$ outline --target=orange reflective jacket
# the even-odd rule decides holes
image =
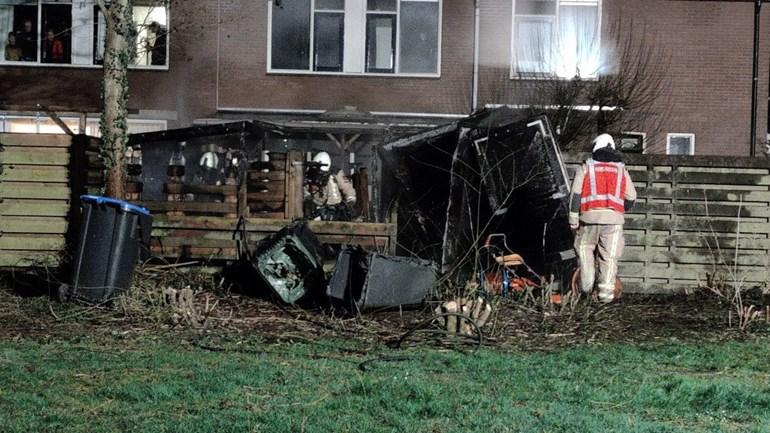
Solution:
[[[626,190],[626,181],[624,168],[624,164],[619,162],[601,162],[590,159],[586,161],[586,174],[584,177],[581,198],[580,211],[583,212],[599,209],[611,209],[620,213],[624,213],[624,198]]]

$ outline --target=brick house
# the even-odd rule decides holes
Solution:
[[[590,80],[600,64],[611,64],[603,43],[619,21],[621,31],[644,32],[671,53],[664,74],[671,90],[645,110],[660,116],[654,130],[625,130],[627,143],[652,153],[679,153],[745,155],[749,153],[752,68],[752,28],[754,9],[752,2],[655,0],[305,0],[171,0],[168,6],[156,0],[135,0],[138,39],[136,65],[130,73],[130,129],[139,132],[227,120],[255,118],[323,127],[344,120],[355,133],[355,124],[377,125],[381,133],[367,135],[375,144],[399,125],[415,128],[443,123],[489,104],[528,105],[517,91],[522,85],[576,74]],[[45,112],[54,111],[73,131],[97,132],[100,90],[100,48],[104,27],[93,0],[0,0],[0,131],[44,132],[57,129]],[[757,134],[761,145],[767,133],[770,38],[761,37]],[[762,29],[770,29],[770,10],[761,14]],[[63,53],[51,48],[52,38],[60,40]]]

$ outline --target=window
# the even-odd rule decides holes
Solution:
[[[570,78],[577,76],[584,77],[595,76],[599,68],[599,58],[600,0],[514,0],[514,8],[512,40],[512,71],[521,76],[543,75]]]
[[[19,133],[36,133],[61,134],[65,133],[52,119],[45,115],[25,116],[8,116],[0,115],[0,132]],[[79,119],[71,117],[59,117],[74,133],[79,133]]]
[[[398,13],[396,1],[371,0],[367,2],[366,25],[366,72],[394,73],[395,69],[397,22]]]
[[[38,28],[38,0],[19,1],[7,0],[0,0],[0,47],[3,51],[2,61],[37,62],[38,58],[39,35]]]
[[[620,145],[619,150],[624,153],[644,153],[646,145],[645,141],[646,139],[646,133],[630,132],[625,132],[621,134]]]
[[[106,25],[102,15],[92,0],[0,0],[0,63],[37,64],[61,64],[89,66],[102,64],[103,60]],[[165,0],[134,0],[133,17],[137,29],[135,66],[150,67],[166,67],[168,48],[167,40],[168,14]]]
[[[134,65],[145,67],[162,67],[167,65],[168,49],[168,11],[164,0],[134,0],[133,5],[132,16],[136,30],[136,40]],[[104,17],[98,7],[94,7],[94,16],[98,18],[94,19],[93,48],[93,64],[103,64],[106,35],[106,25]]]
[[[160,131],[167,130],[167,120],[135,119],[127,119],[128,133],[133,134]],[[86,123],[85,134],[96,137],[101,137],[100,124],[100,119],[89,118]]]
[[[8,115],[0,114],[0,132],[19,133],[33,133],[64,134],[65,132],[49,117],[43,114],[27,115]],[[127,119],[128,129],[129,134],[159,131],[167,129],[167,121],[163,120],[139,119]],[[77,117],[70,117],[64,116],[60,118],[73,133],[84,133],[88,135],[98,137],[100,136],[99,123],[99,119],[90,117],[86,120],[84,131],[80,129],[80,119]]]
[[[400,72],[411,73],[433,73],[438,72],[438,60],[439,38],[438,34],[439,24],[439,4],[435,2],[415,1],[401,1],[399,31],[400,45],[399,43],[400,62],[399,66]]]
[[[71,57],[72,41],[72,4],[41,4],[41,28],[40,61],[44,63],[72,63]]]
[[[695,134],[689,133],[671,133],[667,135],[667,140],[666,153],[669,155],[694,155]]]
[[[269,20],[268,71],[350,73],[435,75],[439,74],[441,0],[273,0],[270,4]]]
[[[314,52],[314,70],[319,71],[342,71],[343,65],[344,11],[344,0],[316,0],[314,14],[314,36],[313,40]]]

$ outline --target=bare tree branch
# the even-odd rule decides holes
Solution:
[[[604,64],[600,64],[597,71],[589,71],[588,76],[581,76],[578,69],[574,77],[562,78],[544,73],[530,74],[520,74],[514,79],[510,78],[507,68],[500,68],[496,73],[498,81],[495,103],[512,104],[532,115],[544,113],[548,114],[556,130],[562,148],[581,150],[582,146],[590,142],[589,137],[598,132],[608,132],[616,135],[625,131],[644,132],[654,136],[662,129],[662,124],[671,116],[671,83],[666,74],[671,62],[671,52],[656,36],[648,32],[646,26],[620,18],[612,24],[601,51],[590,47],[585,50],[605,53]],[[547,55],[543,53],[536,57],[557,58],[557,53]],[[558,51],[560,46],[540,48]]]

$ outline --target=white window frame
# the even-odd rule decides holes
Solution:
[[[597,45],[601,47],[602,36],[603,0],[553,0],[556,2],[554,15],[529,15],[523,14],[517,16],[527,18],[544,19],[549,18],[552,22],[552,45],[558,41],[558,34],[560,15],[560,5],[577,6],[596,6],[598,10],[597,29]],[[512,4],[511,19],[510,50],[509,79],[516,79],[532,80],[543,79],[569,80],[574,77],[563,77],[552,71],[548,72],[537,73],[527,72],[520,72],[517,70],[516,47],[516,0],[511,0]],[[595,80],[596,75],[588,75],[580,79]],[[601,56],[601,49],[598,54]]]
[[[12,114],[0,113],[0,133],[9,132],[8,123],[14,120],[32,120],[35,124],[36,133],[40,133],[40,122],[48,123],[53,121],[45,113],[31,113],[27,114],[21,112]],[[74,116],[72,113],[68,113],[59,117],[63,122],[76,123],[80,134],[86,134],[89,128],[98,132],[100,121],[99,114],[90,114],[85,119],[85,123],[81,124],[81,117]],[[168,121],[161,119],[149,119],[137,117],[128,117],[127,122],[129,129],[132,124],[157,125],[157,130],[167,130]],[[62,129],[58,132],[46,132],[44,133],[62,134],[66,134]]]
[[[155,119],[135,118],[130,117],[126,119],[129,129],[132,124],[153,124],[158,126],[158,130],[166,130],[168,127],[168,120]],[[86,121],[85,126],[83,133],[86,133],[87,128],[91,128],[99,133],[100,123],[101,119],[97,116],[98,117],[89,116]],[[96,137],[100,136],[97,134],[89,134]]]
[[[556,33],[555,29],[558,25],[558,16],[546,15],[514,15],[514,31],[517,19],[519,21],[538,22],[549,23],[551,27],[551,42],[552,44]],[[537,76],[550,75],[548,72],[515,72],[519,76]],[[547,60],[545,61],[552,61],[552,53],[545,53]],[[515,44],[515,34],[512,33],[512,43]],[[515,55],[515,46],[512,44],[512,51],[514,57]],[[514,67],[519,62],[514,61]]]
[[[695,133],[668,133],[666,140],[666,154],[671,155],[670,151],[670,147],[671,139],[677,137],[685,137],[690,139],[691,146],[690,147],[690,152],[686,155],[695,155]],[[680,153],[676,155],[681,155]]]
[[[363,60],[362,71],[368,75],[376,74],[389,75],[394,75],[399,73],[400,63],[400,23],[398,17],[400,16],[401,2],[400,0],[396,0],[396,11],[369,11],[367,5],[364,5],[365,16],[363,22],[364,33],[362,50]],[[394,72],[390,73],[366,72],[366,34],[369,15],[388,15],[395,16],[396,29],[393,66]],[[437,66],[440,73],[440,60]],[[439,14],[441,14],[441,6],[439,6]],[[367,0],[362,0],[363,2],[367,3]],[[439,49],[441,44],[439,39]],[[441,22],[439,18],[439,27]]]
[[[0,68],[6,66],[40,68],[64,68],[87,69],[102,69],[103,65],[93,63],[93,50],[91,53],[91,64],[42,63],[40,57],[40,53],[43,36],[41,32],[42,16],[42,5],[47,4],[71,4],[71,2],[59,2],[47,0],[37,0],[37,16],[38,36],[37,45],[38,60],[33,62],[31,61],[8,61],[0,57]],[[129,70],[165,71],[169,71],[170,59],[171,32],[167,32],[166,37],[166,65],[129,65]],[[171,16],[171,8],[170,3],[166,6],[166,11],[167,21],[166,28],[170,30]],[[98,18],[98,14],[94,14],[91,18],[89,25],[94,26],[95,22]],[[97,6],[95,1],[88,6],[91,7]],[[98,36],[93,34],[91,41],[93,44],[93,38]]]
[[[348,25],[345,26],[344,44],[350,43],[356,45],[351,49],[359,53],[362,64],[356,65],[356,69],[360,69],[360,72],[346,71],[312,71],[314,50],[313,43],[314,20],[312,15],[310,25],[310,70],[282,69],[273,69],[272,64],[272,29],[273,7],[274,0],[267,0],[267,31],[266,70],[267,74],[286,75],[315,75],[348,76],[395,77],[440,78],[442,67],[442,50],[443,6],[444,0],[396,0],[396,43],[394,65],[395,73],[388,73],[366,72],[366,17],[368,13],[366,0],[346,0],[346,24],[349,10],[347,3],[352,2],[363,2],[363,6],[356,15],[361,21],[362,34],[355,37],[351,34],[348,38]],[[437,71],[433,73],[408,73],[400,72],[400,24],[399,18],[402,1],[434,3],[438,3],[437,56]],[[315,0],[311,0],[311,14],[315,13]],[[389,12],[375,12],[370,13],[380,13],[385,14]],[[347,58],[342,64],[347,64]],[[349,49],[342,50],[347,53]]]
[[[40,127],[42,122],[48,123],[49,122],[53,122],[50,117],[42,113],[37,113],[33,115],[15,114],[0,114],[0,132],[4,132],[11,133],[9,126],[9,122],[16,120],[34,121],[36,132],[27,132],[27,134],[40,134]],[[80,119],[78,117],[68,116],[61,116],[60,119],[64,122],[79,123]],[[65,134],[65,132],[59,128],[59,132],[42,132],[42,133]],[[23,134],[24,132],[17,132]]]
[[[622,142],[623,136],[629,135],[627,136],[636,136],[641,137],[642,141],[642,154],[646,154],[647,152],[647,133],[643,132],[633,131],[622,131],[621,134],[620,139]]]
[[[343,13],[343,21],[344,23],[345,10],[331,9],[316,9],[316,0],[311,0],[311,6],[310,29],[309,36],[310,40],[309,51],[309,64],[310,68],[315,68],[315,24],[316,14],[336,14]],[[343,31],[343,50],[342,52],[343,64],[344,69],[344,45],[345,31]],[[270,39],[272,34],[271,28],[269,30],[268,39]],[[318,71],[321,72],[329,72],[327,71]]]

